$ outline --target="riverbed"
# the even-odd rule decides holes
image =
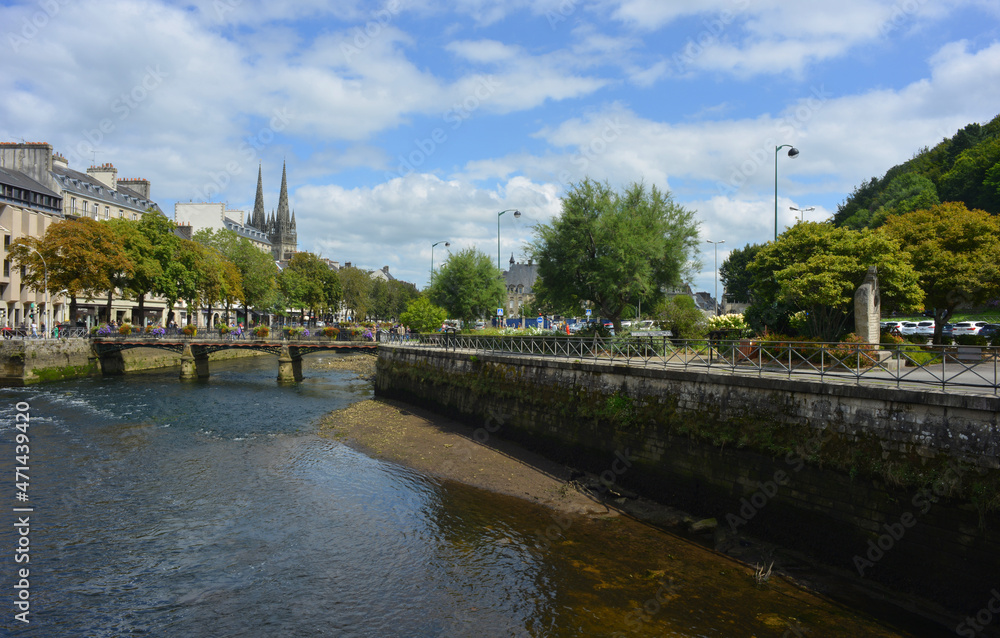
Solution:
[[[213,363],[210,380],[181,384],[175,369],[69,381],[0,392],[1,468],[9,503],[0,534],[5,550],[2,587],[4,635],[52,638],[86,636],[687,636],[932,636],[836,603],[778,577],[756,584],[751,568],[671,533],[598,508],[576,512],[454,482],[357,449],[323,430],[324,416],[371,399],[371,383],[353,372],[315,363],[301,384],[278,386],[273,358]],[[16,578],[13,548],[18,541],[13,507],[30,507],[29,624],[15,619]],[[30,481],[27,502],[15,502],[15,415],[26,405],[30,414]]]

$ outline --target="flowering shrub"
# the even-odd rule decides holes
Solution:
[[[288,329],[288,337],[310,336],[308,330],[302,327],[292,327]]]
[[[323,328],[323,334],[328,337],[335,338],[339,333],[339,329],[335,327],[329,326]]]
[[[118,333],[113,327],[108,324],[103,324],[102,326],[91,329],[98,336],[112,336]]]
[[[257,325],[253,330],[253,334],[257,337],[261,338],[265,338],[269,336],[269,327],[265,325]]]
[[[750,326],[746,322],[742,314],[731,314],[712,316],[707,319],[708,326],[710,331],[721,330],[749,330]]]
[[[223,335],[227,334],[231,331],[229,326],[225,324],[218,324],[216,327],[221,335]]]
[[[161,326],[157,326],[149,332],[154,336],[164,336],[166,333],[166,329]],[[146,327],[149,328],[149,326]]]
[[[370,329],[366,329],[363,335],[363,338],[367,340],[374,340],[374,336],[371,330]]]
[[[183,328],[183,333],[188,336],[195,336],[197,333],[197,327],[193,324],[186,324]]]
[[[123,336],[127,336],[131,334],[133,330],[132,324],[124,323],[118,327],[118,333]]]

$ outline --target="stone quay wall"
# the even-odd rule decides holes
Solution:
[[[999,398],[734,375],[700,373],[515,355],[462,353],[441,350],[384,346],[379,349],[375,394],[418,404],[459,419],[581,469],[599,474],[610,489],[620,486],[657,501],[718,519],[717,540],[745,533],[799,550],[850,577],[935,600],[951,611],[975,614],[1000,583],[1000,431],[998,427]]]

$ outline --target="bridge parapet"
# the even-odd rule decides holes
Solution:
[[[121,351],[138,348],[150,348],[173,351],[181,354],[181,365],[180,378],[184,380],[207,378],[209,374],[209,354],[223,350],[240,350],[264,352],[279,357],[279,382],[295,382],[303,379],[301,361],[303,356],[315,352],[376,351],[379,345],[372,341],[350,339],[314,338],[281,338],[228,339],[216,336],[208,337],[167,335],[161,336],[140,335],[136,336],[92,336],[91,341],[92,347],[100,362],[102,373],[106,375],[120,375],[125,373]]]

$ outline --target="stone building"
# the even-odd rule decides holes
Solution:
[[[0,143],[0,181],[4,194],[0,207],[0,224],[3,228],[4,240],[3,258],[5,275],[0,280],[3,321],[11,326],[26,323],[32,313],[44,308],[44,292],[27,289],[20,284],[21,270],[13,268],[6,254],[9,244],[21,236],[42,238],[50,224],[63,219],[87,217],[98,220],[121,218],[136,220],[148,213],[163,214],[158,205],[150,199],[150,182],[144,178],[118,179],[116,167],[109,163],[89,167],[85,173],[71,169],[66,159],[54,151],[49,143]],[[79,318],[91,323],[106,306],[105,300],[78,299]],[[68,321],[68,298],[53,294],[50,302],[54,322]],[[131,316],[134,303],[117,298],[112,301],[112,318],[120,319]],[[162,303],[151,300],[147,303],[148,320],[162,312]],[[40,318],[45,312],[39,312],[35,315]]]
[[[120,218],[137,219],[148,211],[163,214],[158,205],[150,199],[150,182],[143,178],[117,179],[118,170],[110,163],[92,166],[84,173],[71,169],[66,159],[54,151],[49,143],[0,143],[0,166],[24,174],[62,197],[62,215],[68,218],[90,217],[101,220]]]
[[[281,185],[277,213],[273,209],[270,216],[266,216],[263,201],[262,172],[259,166],[257,188],[253,213],[247,225],[265,233],[271,244],[272,252],[276,261],[287,262],[297,250],[297,237],[294,211],[289,211],[287,188],[286,168],[283,162]]]
[[[538,264],[533,264],[533,260],[529,259],[527,263],[516,263],[512,254],[509,263],[509,269],[503,273],[507,292],[507,301],[504,315],[509,318],[522,316],[524,308],[531,306],[534,300],[533,286],[538,276]]]
[[[0,168],[0,231],[3,235],[2,259],[3,269],[0,275],[0,324],[11,327],[18,327],[33,320],[40,325],[48,315],[53,322],[64,321],[68,308],[68,299],[58,295],[47,297],[44,291],[29,288],[21,282],[26,268],[13,265],[7,254],[12,242],[21,237],[42,237],[50,224],[62,218],[62,198],[56,192],[21,172]]]

